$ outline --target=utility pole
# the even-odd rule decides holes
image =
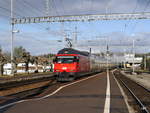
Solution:
[[[117,68],[119,68],[118,56],[116,54],[116,58]]]
[[[67,47],[72,48],[72,41],[71,43],[72,40],[66,37]]]
[[[13,54],[14,50],[14,46],[13,44],[14,38],[14,29],[13,16],[13,0],[11,0],[11,73],[13,77],[14,75],[14,52]]]
[[[106,53],[107,61],[107,71],[109,67],[108,66],[108,62],[109,52],[109,48],[107,43],[107,49]]]
[[[14,5],[13,7],[14,3],[13,0],[11,0],[11,75],[14,76],[14,34],[19,32],[19,30],[14,30],[14,26],[15,28],[14,24],[15,25],[13,21],[14,17],[13,12],[15,11],[13,9]]]
[[[133,70],[132,71],[133,75],[135,72],[135,65],[134,67],[135,63],[135,40],[133,38],[133,44],[132,42],[133,46],[133,52],[132,50],[133,54],[133,58],[132,67]]]
[[[73,47],[76,47],[77,43],[77,36],[78,30],[77,32],[77,27],[75,27],[75,31],[73,33]]]
[[[126,70],[126,50],[124,48],[124,70]]]
[[[64,39],[65,47],[67,47],[72,48],[73,44],[72,46],[72,39],[69,38],[69,34],[66,32],[71,30],[64,30]]]
[[[65,48],[65,41],[66,37],[64,27],[64,22],[62,22],[61,31],[63,39],[62,41],[64,45]]]
[[[146,65],[147,59],[147,57],[145,53],[144,60],[144,70],[146,70],[147,64]]]
[[[49,0],[46,0],[46,15],[49,16],[49,12],[50,8],[49,6],[50,6]]]

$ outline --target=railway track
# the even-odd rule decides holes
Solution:
[[[150,90],[142,86],[136,82],[131,80],[131,79],[128,78],[123,75],[118,71],[116,71],[115,70],[114,75],[118,80],[118,81],[121,85],[123,89],[124,90],[126,95],[127,95],[129,99],[129,103],[134,109],[136,113],[150,113]]]
[[[29,84],[35,83],[47,80],[48,79],[49,80],[50,79],[54,79],[54,75],[48,74],[50,75],[41,75],[27,76],[16,77],[8,78],[4,78],[2,79],[1,77],[0,82],[0,90],[10,89],[8,88],[10,88],[24,85]]]
[[[0,86],[1,90],[0,95],[0,106],[7,105],[9,103],[15,102],[21,100],[28,99],[39,98],[43,97],[48,94],[52,92],[63,85],[64,85],[77,81],[75,80],[74,80],[70,82],[63,82],[61,83],[56,81],[54,76],[50,76],[52,77],[47,77],[42,80],[36,79],[38,80],[33,80],[23,81],[22,83],[14,82],[11,86],[10,82],[8,86],[2,85],[4,86]],[[1,96],[1,93],[6,91],[13,92],[13,90],[20,90],[19,92],[14,93],[10,94],[9,93],[3,96]],[[77,79],[77,80],[84,79],[86,77],[90,76],[94,74],[97,74],[95,73],[91,73],[93,74],[88,74],[85,76]],[[21,89],[24,89],[24,87],[29,87],[27,88],[31,87],[30,89],[24,90],[22,92]],[[19,87],[20,87],[20,89],[16,89]],[[35,84],[35,88],[34,86]]]
[[[25,99],[27,99],[35,97],[40,94],[44,92],[47,88],[57,83],[56,82],[55,80],[46,80],[48,81],[43,81],[36,83],[34,83],[26,85],[14,87],[15,88],[6,89],[0,92],[4,94],[4,96],[0,96],[0,106],[6,105],[10,103]],[[6,96],[5,94],[6,92]],[[12,93],[9,93],[10,92]]]
[[[47,87],[51,85],[55,82],[55,78],[53,74],[52,76],[51,74],[49,75],[41,75],[25,76],[9,78],[4,78],[0,80],[0,106],[16,101],[32,96],[31,97],[35,96],[33,95],[38,95],[38,94],[43,92]]]

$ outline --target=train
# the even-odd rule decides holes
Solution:
[[[95,61],[94,58],[92,58],[90,53],[85,51],[81,51],[71,48],[64,48],[60,50],[59,50],[55,57],[53,61],[54,67],[53,71],[54,71],[57,81],[71,81],[76,79],[82,76],[84,76],[90,73],[94,73],[102,71],[106,66],[105,64],[103,65]]]

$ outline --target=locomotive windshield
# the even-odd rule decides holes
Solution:
[[[70,63],[77,62],[77,57],[75,56],[57,56],[55,60],[56,63]]]

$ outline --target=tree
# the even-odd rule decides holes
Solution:
[[[46,66],[50,63],[46,60],[45,59],[42,63],[42,64],[44,67],[44,73],[46,70]]]
[[[17,47],[15,47],[14,50],[14,57],[18,58],[22,58],[22,55],[27,51],[21,46]]]
[[[38,61],[39,63],[38,59],[39,61],[38,57],[34,56],[30,59],[30,62],[33,64],[34,63],[36,67],[35,72],[36,73],[38,73]]]
[[[150,72],[150,58],[147,58],[146,63],[147,61],[147,68]]]
[[[31,57],[30,53],[25,51],[25,53],[24,51],[22,57],[25,64],[25,71],[28,72],[29,68],[29,62],[31,61]]]
[[[2,49],[0,45],[0,54],[2,51]]]
[[[15,47],[14,50],[14,59],[13,64],[14,62],[14,72],[17,72],[17,64],[24,60],[23,58],[23,54],[26,53],[26,49],[21,46],[17,47]]]
[[[146,64],[146,70],[149,70],[150,72],[150,58],[148,57],[150,54],[150,53],[146,53],[148,54],[140,54],[137,56],[139,56],[143,58],[141,63],[141,67],[144,71],[145,67],[145,62]]]
[[[28,72],[29,68],[29,62],[31,62],[31,57],[30,52],[27,52],[26,49],[21,46],[17,47],[15,47],[14,50],[14,56],[15,70],[16,68],[18,63],[23,62],[25,63],[25,71]]]
[[[3,75],[4,69],[3,67],[6,62],[6,59],[2,53],[2,48],[0,46],[0,75]]]

